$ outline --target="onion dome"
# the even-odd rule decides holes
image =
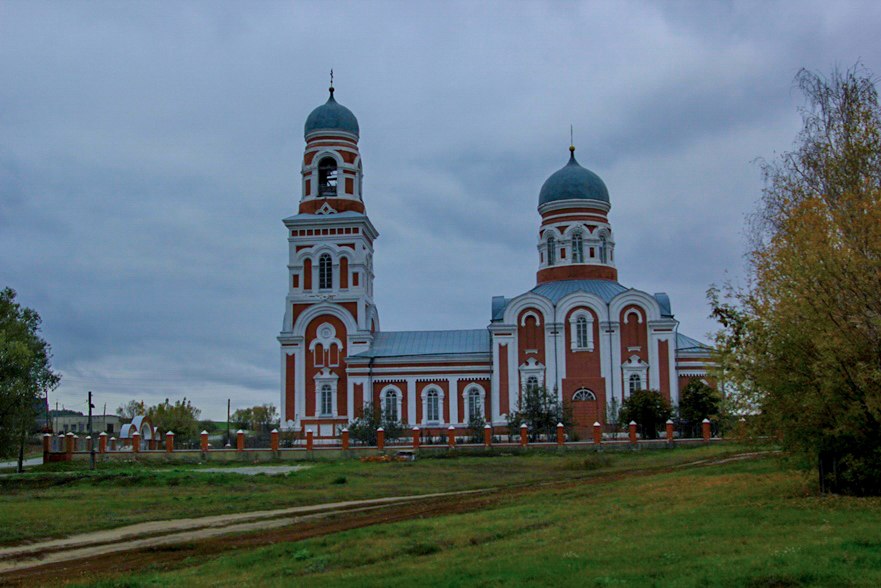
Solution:
[[[607,187],[597,174],[579,165],[574,156],[574,147],[570,147],[570,159],[566,166],[552,174],[544,183],[540,191],[539,206],[552,202],[572,199],[601,201],[599,202],[610,203]]]
[[[319,130],[342,131],[359,137],[359,124],[354,114],[347,108],[336,102],[334,98],[334,87],[329,88],[330,96],[326,103],[314,109],[307,118],[305,125],[304,134],[307,136],[312,133]]]

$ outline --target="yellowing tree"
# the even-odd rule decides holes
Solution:
[[[781,434],[786,447],[808,455],[818,467],[821,490],[859,494],[881,494],[881,114],[876,87],[870,75],[859,65],[845,72],[835,71],[829,78],[803,70],[796,79],[807,100],[802,112],[804,125],[794,150],[765,166],[766,185],[761,203],[753,218],[748,287],[729,290],[724,298],[715,290],[709,291],[715,314],[723,326],[717,337],[721,366],[746,403],[760,411],[763,423]]]

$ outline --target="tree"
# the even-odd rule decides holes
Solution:
[[[119,417],[130,420],[138,416],[145,415],[147,410],[144,401],[131,400],[127,403],[118,407],[116,413]]]
[[[696,377],[690,378],[684,389],[680,392],[679,415],[681,422],[690,432],[690,436],[699,436],[702,421],[707,418],[713,421],[718,421],[722,402],[722,394]]]
[[[857,494],[881,493],[881,255],[881,118],[877,90],[870,74],[859,64],[846,72],[835,71],[828,77],[802,70],[795,79],[807,101],[802,110],[803,126],[794,150],[763,166],[765,186],[759,208],[753,216],[747,285],[739,287],[712,288],[707,294],[721,327],[716,339],[723,376],[733,383],[743,406],[757,410],[767,431],[781,434],[784,447],[807,456],[818,467],[820,490]]]
[[[524,422],[527,426],[531,440],[535,440],[542,434],[547,439],[555,438],[558,423],[562,423],[567,429],[571,428],[573,422],[570,407],[564,405],[558,398],[556,393],[550,391],[545,387],[529,387],[523,391],[519,405],[518,410],[508,415],[509,432],[512,436],[517,434],[517,429],[511,429],[512,426],[519,428]]]
[[[666,422],[671,417],[672,411],[669,403],[659,392],[651,390],[635,390],[628,398],[623,401],[620,412],[620,420],[626,423],[635,422],[642,427],[643,438],[652,439],[658,438],[658,431]]]
[[[362,409],[360,414],[349,424],[348,428],[351,438],[361,444],[370,446],[377,444],[377,431],[381,426],[384,431],[385,439],[390,440],[400,437],[404,430],[401,422],[392,419],[383,413],[380,407],[369,401]]]
[[[198,418],[202,411],[195,407],[185,396],[182,400],[178,400],[172,403],[167,399],[162,403],[149,407],[146,411],[146,415],[154,426],[166,432],[170,431],[174,433],[176,441],[185,442],[191,442],[196,440],[199,434],[198,424]]]
[[[52,371],[50,366],[51,352],[50,345],[39,335],[41,320],[38,313],[32,309],[22,306],[16,302],[16,292],[8,287],[0,291],[0,457],[8,457],[18,452],[18,472],[23,471],[24,448],[27,437],[35,428],[36,407],[42,405],[46,394],[58,385],[61,377]]]

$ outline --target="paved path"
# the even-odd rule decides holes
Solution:
[[[40,457],[36,457],[25,459],[23,463],[25,467],[29,467],[43,464],[43,459],[41,455]],[[10,461],[0,462],[0,469],[13,468],[17,468],[17,460]]]

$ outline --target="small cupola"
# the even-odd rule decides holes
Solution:
[[[539,198],[539,207],[552,202],[567,200],[577,200],[596,201],[609,204],[610,200],[607,187],[598,175],[580,165],[574,157],[575,146],[570,146],[570,159],[566,165],[551,175],[544,183],[541,188]]]
[[[359,125],[356,117],[350,110],[336,101],[334,97],[334,88],[331,84],[329,91],[329,97],[326,103],[314,109],[307,118],[304,129],[304,134],[307,139],[311,134],[322,131],[329,132],[343,132],[354,136],[357,141],[359,134]]]

